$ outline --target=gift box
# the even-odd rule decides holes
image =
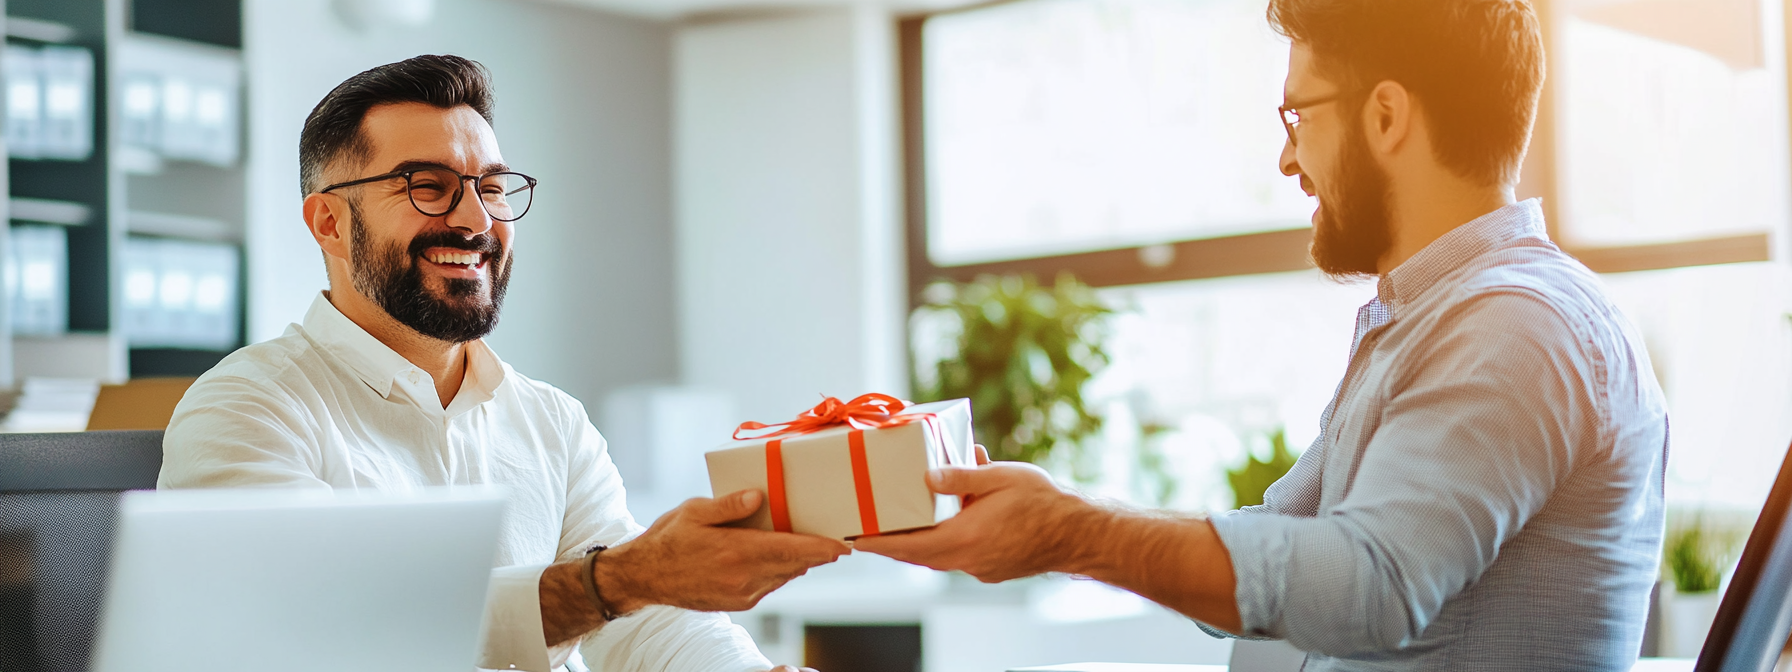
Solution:
[[[736,433],[737,440],[705,454],[713,492],[718,497],[745,489],[758,489],[767,494],[765,506],[737,525],[760,529],[802,533],[841,539],[928,527],[955,515],[961,507],[959,497],[934,494],[925,484],[926,471],[943,465],[975,465],[969,399],[913,405],[885,395],[866,395],[847,403],[830,398],[792,422],[773,425],[746,422]]]

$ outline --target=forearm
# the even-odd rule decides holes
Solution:
[[[539,597],[544,637],[549,648],[560,646],[579,638],[601,627],[605,622],[602,614],[588,596],[580,573],[584,568],[584,562],[575,561],[550,565],[542,572],[539,584]]]
[[[1236,599],[1236,580],[1229,553],[1206,517],[1184,516],[1094,507],[1080,524],[1089,547],[1074,560],[1071,571],[1133,592],[1204,623],[1235,633],[1243,627]]]

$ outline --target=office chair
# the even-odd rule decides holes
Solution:
[[[118,497],[123,490],[154,489],[162,458],[162,431],[103,431],[97,432],[42,434],[0,434],[0,669],[9,672],[83,672],[87,670],[105,584]]]
[[[1792,450],[1789,451],[1765,505],[1747,541],[1744,552],[1722,601],[1695,667],[1695,672],[1771,672],[1792,635],[1792,530],[1788,530],[1788,513],[1792,508]]]

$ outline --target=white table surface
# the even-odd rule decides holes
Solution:
[[[1009,672],[1227,672],[1227,666],[1219,665],[1138,664],[1134,663],[1076,663],[1070,664],[1039,667],[1018,668]],[[1632,672],[1690,672],[1694,667],[1695,660],[1690,659],[1642,659],[1632,668]]]

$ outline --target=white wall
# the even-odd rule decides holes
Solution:
[[[670,234],[670,25],[583,9],[511,0],[439,0],[432,21],[417,27],[375,26],[357,31],[341,21],[328,0],[245,2],[245,42],[248,71],[249,163],[249,337],[252,342],[274,337],[300,318],[325,280],[320,256],[299,215],[297,140],[305,115],[338,82],[364,69],[423,53],[453,53],[480,61],[492,70],[497,94],[496,129],[507,163],[542,180],[533,210],[518,226],[516,249],[519,261],[493,345],[521,373],[556,384],[593,408],[606,391],[625,384],[676,378]]]
[[[680,368],[685,383],[731,392],[743,417],[767,421],[787,419],[827,395],[845,398],[870,391],[904,393],[902,249],[896,202],[894,26],[888,12],[866,7],[771,14],[680,26],[674,40],[674,148]]]

